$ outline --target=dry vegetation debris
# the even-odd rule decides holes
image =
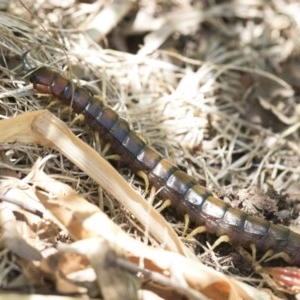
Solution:
[[[143,182],[117,163],[113,162],[126,180],[117,175],[88,145],[112,159],[113,153],[107,154],[99,136],[87,128],[83,121],[49,97],[39,97],[28,83],[21,57],[28,50],[28,63],[32,66],[48,65],[80,84],[88,86],[120,114],[151,144],[187,172],[234,206],[288,226],[299,227],[300,171],[300,139],[299,62],[300,4],[296,1],[271,0],[201,1],[73,1],[23,1],[2,1],[0,5],[1,55],[0,113],[1,119],[1,200],[0,218],[2,250],[0,254],[1,289],[39,293],[71,293],[96,297],[101,289],[103,299],[162,299],[207,299],[271,299],[297,293],[300,287],[294,270],[286,269],[292,281],[278,284],[281,271],[267,269],[278,281],[273,281],[266,275],[248,279],[253,270],[245,264],[235,248],[225,245],[210,251],[215,238],[203,235],[184,244],[175,233],[182,234],[184,224],[171,212],[165,212],[168,224],[142,197],[152,198],[143,190]],[[49,125],[57,135],[49,138],[44,130]],[[49,113],[40,110],[46,108],[66,122],[66,126]],[[221,273],[201,264],[199,260],[217,269]],[[255,288],[241,282],[249,281]]]

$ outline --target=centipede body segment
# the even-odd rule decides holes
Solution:
[[[216,197],[205,188],[197,184],[193,178],[183,172],[148,145],[131,129],[127,122],[108,106],[103,105],[87,88],[76,86],[72,81],[65,78],[59,73],[47,67],[41,67],[31,73],[29,79],[37,91],[44,94],[51,94],[67,105],[72,105],[73,111],[84,115],[87,122],[93,130],[98,130],[103,139],[111,144],[112,149],[122,157],[122,161],[135,172],[143,171],[147,174],[150,184],[160,191],[160,196],[171,200],[173,206],[177,211],[179,215],[188,215],[192,223],[197,226],[204,225],[208,232],[218,235],[228,235],[232,242],[248,248],[253,243],[259,251],[266,251],[271,249],[275,252],[284,252],[289,255],[291,264],[300,266],[300,235],[283,226],[276,225],[271,222],[245,213],[228,205]]]

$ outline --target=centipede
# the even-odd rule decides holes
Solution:
[[[69,105],[75,113],[84,115],[86,122],[92,130],[97,130],[104,141],[109,143],[113,151],[120,155],[123,163],[129,167],[133,172],[143,171],[147,176],[150,184],[159,192],[160,197],[171,200],[171,205],[176,211],[179,216],[187,215],[194,226],[205,226],[206,231],[217,236],[227,235],[232,243],[248,248],[253,244],[260,252],[271,250],[275,253],[284,252],[289,258],[287,262],[292,265],[300,266],[300,235],[288,228],[256,216],[251,215],[232,207],[214,195],[211,191],[200,185],[190,176],[181,170],[157,151],[146,143],[135,131],[131,129],[128,122],[117,114],[114,110],[99,100],[88,88],[75,84],[72,80],[68,79],[52,68],[42,66],[30,71],[28,78],[37,92],[52,95],[65,105]]]

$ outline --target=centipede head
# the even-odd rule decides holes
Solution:
[[[35,89],[41,93],[47,94],[51,94],[53,92],[51,88],[55,78],[56,74],[56,72],[55,72],[50,69],[46,67],[41,67],[37,69],[32,71],[31,71],[29,76],[29,80],[33,85]]]
[[[27,76],[29,80],[39,92],[44,93],[49,93],[49,89],[46,87],[51,85],[52,80],[51,76],[48,75],[52,72],[50,72],[44,67],[35,67],[32,59],[30,59],[30,53],[32,49],[31,50],[27,50],[22,56],[22,62],[24,70],[27,72],[26,78]]]

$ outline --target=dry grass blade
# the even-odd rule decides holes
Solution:
[[[11,300],[79,300],[83,298],[79,297],[73,297],[75,296],[70,297],[66,296],[50,295],[42,295],[37,294],[31,295],[24,295],[16,293],[6,293],[2,295],[0,295],[0,299]]]
[[[97,278],[97,282],[102,295],[105,300],[116,300],[123,299],[134,300],[138,299],[137,291],[139,287],[139,280],[136,275],[136,272],[131,272],[122,267],[118,262],[120,260],[126,261],[121,249],[116,248],[116,246],[100,238],[95,239],[91,238],[76,242],[69,246],[61,248],[65,251],[71,251],[86,256],[94,270]]]
[[[155,271],[174,279],[178,278],[182,278],[190,288],[194,289],[214,299],[236,299],[241,296],[244,299],[271,299],[266,294],[219,273],[208,267],[175,253],[149,247],[144,244],[137,241],[129,236],[124,232],[96,207],[78,195],[69,187],[57,181],[55,181],[39,170],[38,165],[31,177],[36,186],[49,193],[49,197],[42,192],[36,192],[41,201],[61,223],[63,223],[71,235],[76,239],[84,240],[84,239],[98,236],[102,237],[119,248],[123,249],[124,253],[129,259],[137,264],[141,264],[147,269]]]
[[[25,239],[20,233],[18,229],[16,220],[15,219],[14,210],[16,210],[15,205],[1,201],[0,206],[0,216],[1,238],[0,243],[2,247],[9,249],[12,252],[28,260],[41,260],[42,257],[39,251],[28,243]]]
[[[23,112],[48,108],[56,115],[67,121],[72,131],[100,153],[104,146],[100,137],[93,133],[76,117],[76,122],[72,122],[73,115],[45,96],[33,95],[32,86],[28,85],[22,59],[24,52],[29,51],[28,60],[33,67],[48,66],[80,85],[86,85],[98,94],[150,144],[203,185],[236,208],[242,207],[243,211],[299,230],[300,150],[299,118],[300,114],[299,61],[300,5],[298,0],[285,0],[191,1],[187,0],[93,1],[42,1],[21,0],[17,1],[0,1],[0,52],[0,118],[4,120],[20,114],[20,117],[2,123],[0,141],[20,141],[13,144],[1,144],[1,152],[7,155],[21,179],[11,180],[18,193],[1,198],[1,205],[15,203],[6,207],[10,224],[14,219],[12,212],[24,218],[13,223],[25,242],[39,250],[43,257],[47,256],[43,250],[49,243],[61,258],[65,255],[54,246],[52,239],[64,240],[63,227],[70,226],[67,233],[76,237],[76,229],[80,239],[90,235],[102,235],[113,243],[119,228],[112,226],[107,218],[76,195],[75,190],[86,199],[100,207],[125,231],[147,243],[175,250],[188,255],[168,225],[139,199],[128,191],[124,182],[117,181],[115,187],[109,178],[102,176],[81,152],[92,153],[54,122],[50,133],[40,112],[22,115]],[[253,276],[252,269],[233,247],[223,244],[213,251],[207,252],[216,237],[202,235],[185,243],[199,259],[225,273],[261,287],[270,287],[275,294],[284,297],[275,286],[258,273]],[[30,259],[17,258],[6,248],[0,252],[0,287],[18,289],[25,286],[32,292],[32,287],[41,286],[43,278]],[[34,204],[21,192],[24,183],[32,189],[31,175],[36,174],[47,180],[43,173],[37,171],[39,167],[56,179],[72,186],[74,190],[66,190],[68,195],[77,201],[72,202],[57,191],[57,198],[51,202],[47,195],[39,193],[49,211],[39,203],[37,212]],[[150,258],[145,260],[151,274],[163,276],[171,290],[176,291],[176,286],[189,291],[194,291],[217,298],[229,290],[227,282],[216,279],[216,287],[210,282],[207,288],[192,285],[186,273],[181,279],[171,267],[150,269],[159,264],[159,257],[153,257],[153,264]],[[50,278],[55,272],[56,291],[82,291],[76,282],[68,286],[67,281],[50,268]],[[144,184],[121,164],[114,162],[123,176],[140,190],[144,190]],[[124,231],[119,241],[127,241],[136,255],[131,263],[144,262],[139,242],[128,241]],[[181,235],[183,217],[170,210],[162,212]],[[202,281],[202,277],[186,261],[170,255],[173,265],[188,270]],[[111,231],[92,232],[101,218]],[[115,193],[120,205],[94,181],[87,174]],[[64,135],[68,142],[50,136],[55,132]],[[263,296],[250,290],[247,296],[258,299]],[[31,168],[38,157],[46,157],[38,163],[32,173]],[[43,142],[59,150],[35,146]],[[85,232],[81,220],[90,220],[89,226]],[[243,294],[235,291],[225,295],[234,298]],[[69,154],[73,162],[79,164],[80,169],[60,153]],[[72,223],[63,225],[60,221],[64,216]],[[38,130],[52,139],[49,144]],[[75,205],[87,214],[86,218],[76,209]],[[26,197],[31,205],[22,203],[22,197]],[[107,173],[116,176],[98,161]],[[89,213],[95,213],[95,219],[91,221]],[[151,289],[151,297],[160,297]],[[0,163],[1,173],[7,166]],[[23,235],[19,225],[28,231]],[[158,192],[154,203],[161,200]],[[37,196],[26,190],[32,199]],[[56,217],[51,217],[50,211],[56,212]],[[167,252],[160,256],[168,260]],[[43,289],[41,293],[54,293]],[[135,216],[143,219],[141,224]],[[9,249],[20,251],[14,246]],[[41,118],[38,125],[35,118]],[[72,149],[71,154],[65,147]]]
[[[96,42],[98,42],[105,37],[108,33],[112,31],[116,26],[132,8],[135,5],[133,1],[120,1],[116,2],[106,3],[103,8],[89,23],[85,25],[87,29],[87,34]]]
[[[74,136],[66,125],[47,111],[42,111],[38,112],[33,112],[16,117],[14,120],[3,120],[0,124],[0,128],[9,128],[4,135],[0,139],[1,143],[10,142],[40,143],[54,148],[62,153],[76,164],[113,196],[120,200],[123,205],[128,208],[145,227],[149,228],[149,232],[164,244],[168,248],[181,253],[185,253],[184,247],[181,243],[171,227],[166,222],[162,216],[131,188],[128,185],[115,169],[94,150],[75,136]]]
[[[130,237],[124,232],[94,205],[79,196],[68,186],[52,179],[41,171],[41,164],[39,162],[27,176],[25,180],[30,180],[37,187],[36,194],[48,210],[57,218],[58,222],[63,224],[71,235],[77,240],[100,236],[124,251],[127,258],[136,263],[142,263],[146,268],[160,273],[175,280],[181,278],[189,289],[193,289],[215,299],[236,299],[240,296],[246,299],[259,298],[268,299],[267,295],[217,272],[201,264],[177,254],[158,249],[151,248]],[[66,147],[77,157],[84,156],[95,151],[71,134],[65,124],[46,111],[23,114],[9,120],[0,121],[0,128],[10,128],[11,137],[5,135],[3,142],[16,141],[21,133],[21,140],[25,143],[24,133],[26,133],[29,141],[53,146],[53,141],[55,137],[57,148],[65,153]],[[95,167],[97,159],[92,159]],[[118,180],[117,185],[123,186]],[[16,130],[23,130],[17,134]],[[19,120],[23,121],[20,127]],[[137,197],[131,193],[132,198]],[[93,155],[89,155],[90,160]],[[110,182],[114,179],[110,178]]]
[[[0,222],[1,234],[0,245],[21,257],[29,261],[36,260],[41,260],[42,256],[39,251],[34,246],[29,244],[25,239],[29,239],[29,235],[24,232],[20,232],[21,228],[20,223],[22,223],[20,220],[16,221],[16,215],[22,216],[24,219],[26,218],[21,208],[26,209],[30,211],[37,212],[36,203],[33,203],[28,187],[27,189],[18,185],[12,178],[16,177],[16,173],[13,169],[4,153],[1,153],[1,157],[0,161],[5,164],[7,163],[6,167],[0,166],[0,177],[8,178],[0,180]],[[18,200],[22,198],[22,201]]]

